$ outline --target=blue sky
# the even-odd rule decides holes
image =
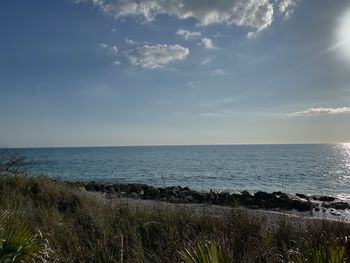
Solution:
[[[49,0],[4,0],[0,5],[0,145],[9,147],[64,146],[194,144],[279,143],[348,142],[350,137],[350,2],[343,0],[224,0],[218,1],[186,0],[143,0]]]

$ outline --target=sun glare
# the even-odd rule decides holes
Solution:
[[[344,13],[344,14],[341,19],[336,32],[336,44],[334,45],[334,49],[336,48],[342,51],[342,54],[349,58],[350,58],[350,9]]]

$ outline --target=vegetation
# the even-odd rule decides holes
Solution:
[[[57,254],[56,259],[60,262],[121,262],[163,262],[184,262],[184,254],[202,253],[212,257],[212,262],[228,262],[220,260],[220,255],[228,255],[236,262],[338,262],[347,261],[350,252],[348,243],[338,241],[350,236],[350,224],[320,220],[305,220],[281,216],[272,220],[267,215],[251,213],[243,209],[223,210],[218,214],[198,206],[194,209],[190,207],[173,205],[165,206],[149,203],[125,202],[121,201],[111,202],[97,198],[88,193],[78,184],[71,184],[42,177],[34,177],[5,175],[0,177],[0,211],[12,211],[16,216],[12,224],[17,220],[28,227],[32,233],[37,229],[41,230],[43,236],[49,240],[52,249]],[[318,261],[325,255],[329,261]],[[203,240],[213,240],[212,242],[203,244]],[[188,247],[189,242],[196,245]],[[119,242],[122,235],[124,242]]]
[[[34,234],[28,227],[19,221],[15,221],[17,220],[7,211],[0,215],[0,262],[52,262],[54,259],[53,255],[54,255],[53,251],[50,248],[49,243],[47,239],[43,239],[41,233]]]
[[[291,249],[288,256],[289,262],[301,263],[305,262],[322,263],[340,263],[344,262],[345,247],[346,243],[340,244],[327,244],[328,242],[321,244],[313,244],[306,240],[303,240],[301,246],[295,250]]]
[[[186,263],[232,263],[233,259],[231,255],[226,251],[222,247],[222,246],[214,241],[208,241],[204,243],[197,243],[197,246],[190,243],[190,247],[188,250],[187,248],[180,252],[182,260]]]

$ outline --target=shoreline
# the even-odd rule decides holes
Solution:
[[[209,205],[233,208],[247,208],[253,210],[259,210],[279,212],[292,214],[295,213],[301,213],[305,215],[321,218],[327,217],[331,219],[344,218],[350,217],[348,212],[350,209],[350,203],[341,200],[335,197],[322,195],[287,194],[280,191],[270,193],[259,191],[252,194],[247,191],[243,191],[239,193],[220,192],[212,191],[202,192],[179,186],[161,187],[155,187],[145,184],[134,183],[124,184],[104,184],[93,181],[88,183],[80,182],[67,182],[65,183],[82,186],[88,192],[94,192],[102,194],[107,199],[121,199],[159,201],[166,203],[177,204],[186,204]]]

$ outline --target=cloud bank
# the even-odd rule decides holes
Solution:
[[[319,107],[315,108],[310,108],[302,111],[291,113],[290,116],[304,116],[331,115],[345,113],[350,113],[350,107],[331,108]]]
[[[223,0],[219,1],[187,0],[132,0],[75,0],[79,2],[90,2],[99,8],[104,12],[114,15],[115,17],[132,16],[143,18],[147,22],[153,21],[157,15],[164,14],[176,17],[180,19],[194,18],[200,25],[205,26],[213,24],[222,23],[230,25],[243,26],[251,28],[257,33],[267,28],[272,24],[274,17],[274,12],[288,16],[292,13],[295,7],[295,0]]]
[[[157,45],[144,45],[135,49],[132,49],[127,52],[126,55],[127,58],[132,65],[140,66],[147,69],[154,69],[159,68],[163,66],[172,62],[182,60],[186,58],[189,53],[189,49],[186,48],[179,45],[173,45],[159,44]]]

